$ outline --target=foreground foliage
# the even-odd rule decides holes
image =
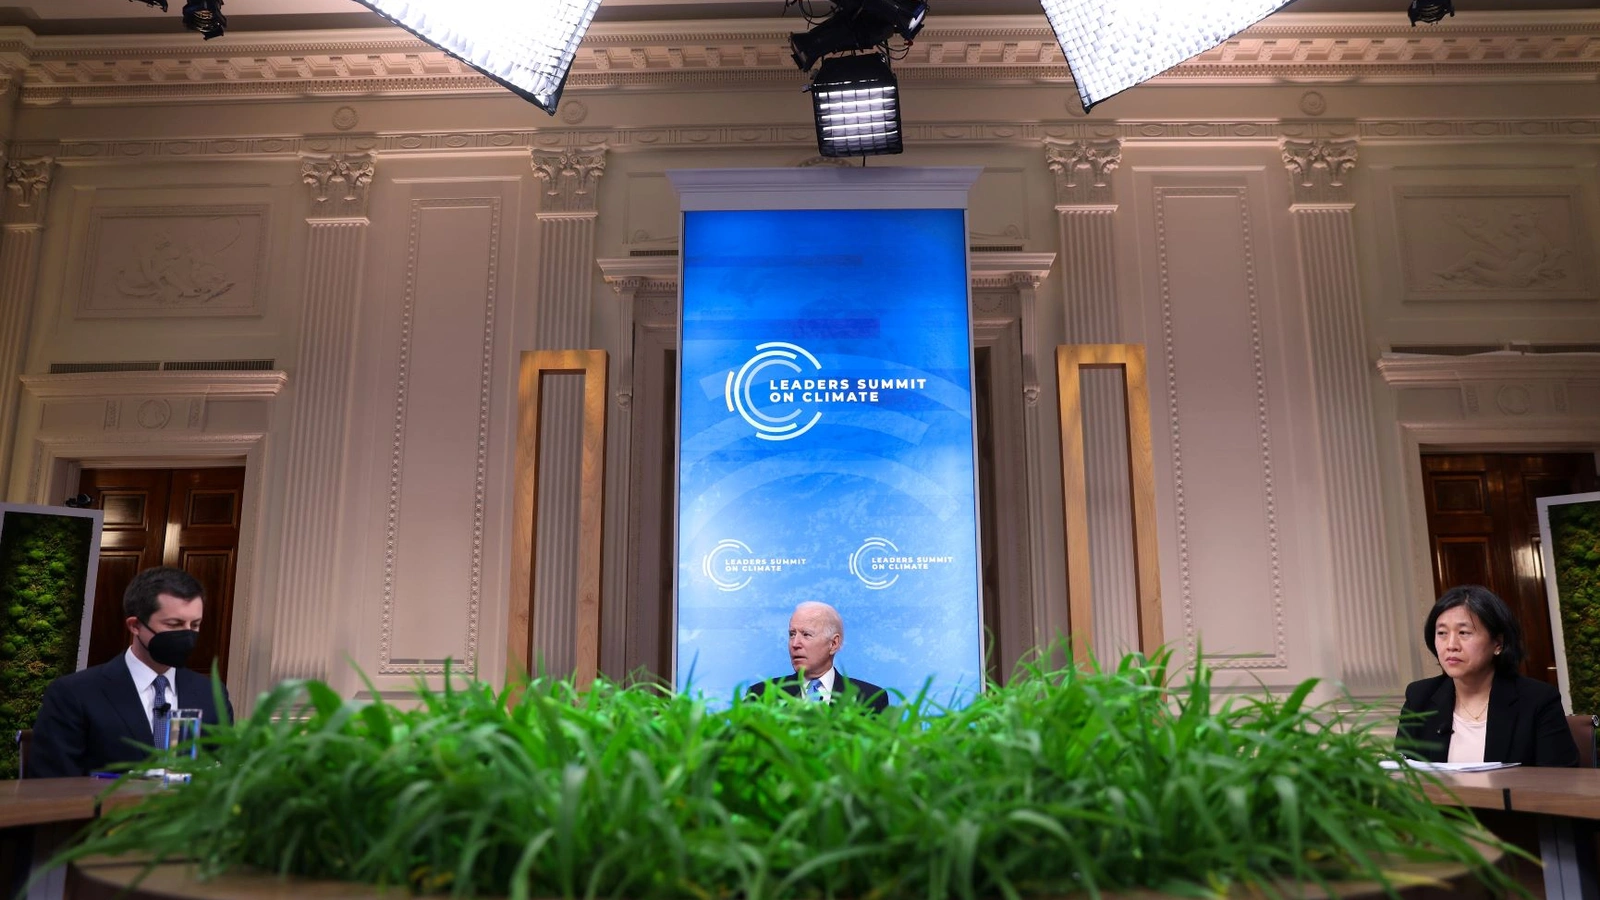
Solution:
[[[938,710],[921,697],[880,717],[859,705],[806,703],[776,693],[720,711],[658,689],[598,684],[585,695],[561,680],[532,681],[516,701],[479,683],[442,692],[418,689],[418,709],[344,701],[321,683],[289,683],[264,697],[249,720],[211,732],[193,781],[107,815],[75,854],[136,851],[188,855],[208,874],[245,866],[304,876],[407,886],[417,892],[532,897],[710,900],[714,898],[1015,898],[1144,886],[1195,896],[1214,896],[1240,884],[1275,893],[1276,879],[1385,878],[1397,862],[1482,859],[1465,835],[1475,831],[1470,816],[1423,800],[1414,772],[1395,777],[1379,768],[1388,741],[1329,706],[1307,706],[1312,681],[1282,699],[1231,699],[1215,712],[1207,671],[1170,685],[1164,658],[1129,657],[1114,672],[1034,671],[958,710]]]

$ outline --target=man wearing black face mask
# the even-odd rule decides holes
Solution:
[[[105,663],[58,679],[47,688],[37,720],[24,775],[31,778],[81,776],[105,769],[111,763],[143,761],[151,746],[164,747],[167,721],[174,709],[201,709],[203,724],[215,724],[220,720],[210,677],[183,668],[198,636],[204,608],[202,588],[194,578],[180,569],[160,567],[139,572],[128,586],[122,604],[131,641],[128,650]],[[231,720],[232,708],[223,691],[224,716]]]

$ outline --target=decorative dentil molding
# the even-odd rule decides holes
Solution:
[[[370,152],[352,154],[338,153],[317,156],[307,155],[301,159],[302,182],[308,187],[312,203],[309,219],[348,218],[366,218],[370,189],[375,175],[376,156]]]
[[[1109,176],[1119,167],[1121,160],[1121,140],[1081,141],[1066,142],[1045,141],[1046,166],[1054,175],[1058,206],[1109,205],[1114,201]]]
[[[1294,203],[1298,205],[1347,205],[1354,200],[1347,177],[1355,168],[1358,155],[1357,142],[1352,140],[1339,141],[1318,139],[1309,141],[1289,140],[1282,141],[1282,158],[1291,176]]]
[[[264,33],[197,55],[188,36],[152,40],[149,36],[38,36],[17,28],[28,40],[0,41],[0,49],[22,72],[21,100],[27,105],[314,95],[335,96],[418,93],[491,94],[505,90],[463,63],[395,28]],[[1532,76],[1594,80],[1600,73],[1600,15],[1589,10],[1552,14],[1463,13],[1424,32],[1408,29],[1402,16],[1378,13],[1278,15],[1158,76],[1157,83],[1203,83],[1250,78],[1437,83],[1440,78],[1485,79]],[[788,58],[789,23],[775,17],[769,19],[596,24],[581,45],[568,82],[573,89],[659,86],[721,89],[734,84],[804,83]],[[1020,78],[1059,83],[1071,78],[1054,36],[1041,16],[965,16],[933,20],[895,67],[902,80],[1015,81]]]
[[[43,221],[46,195],[52,180],[55,161],[53,157],[44,156],[33,158],[10,158],[5,162],[4,181],[5,185],[4,222],[8,225],[41,225]]]
[[[562,215],[596,215],[597,184],[605,169],[606,147],[569,149],[557,154],[533,153],[532,168],[537,178],[545,183],[538,212],[539,216]]]

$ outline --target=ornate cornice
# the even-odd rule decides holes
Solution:
[[[0,63],[24,70],[21,99],[25,105],[118,104],[156,101],[393,94],[498,94],[504,89],[453,58],[397,29],[261,33],[196,53],[191,36],[43,37],[18,28],[0,30]],[[1281,14],[1170,70],[1157,83],[1378,81],[1384,83],[1496,80],[1600,80],[1600,12],[1573,11],[1554,13],[1465,13],[1425,30],[1412,30],[1400,14]],[[569,82],[569,89],[661,86],[671,88],[804,83],[790,60],[787,39],[796,24],[775,18],[749,21],[596,24],[579,50]],[[1042,16],[968,16],[933,19],[895,68],[905,81],[1025,82],[1062,83],[1071,79],[1054,38]]]
[[[202,158],[269,159],[314,154],[375,152],[385,156],[460,154],[553,154],[590,147],[601,142],[612,149],[703,147],[787,147],[814,154],[816,136],[812,125],[770,124],[659,127],[561,128],[515,130],[292,136],[250,136],[192,139],[24,141],[11,145],[13,157],[52,156],[61,164],[84,164],[155,158]],[[1442,142],[1549,141],[1600,142],[1600,115],[1584,118],[1375,119],[1356,122],[1343,119],[1285,120],[1100,121],[1079,119],[1022,124],[1003,124],[976,120],[907,124],[905,140],[925,143],[1030,144],[1078,141],[1227,142],[1278,144],[1284,140],[1359,140],[1362,144]]]

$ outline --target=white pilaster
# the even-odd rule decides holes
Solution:
[[[1085,371],[1082,377],[1086,478],[1090,532],[1090,567],[1093,585],[1094,645],[1097,656],[1108,662],[1139,646],[1138,605],[1124,394],[1121,375],[1107,371]],[[1121,343],[1113,228],[1117,209],[1110,177],[1122,161],[1120,140],[1046,143],[1047,166],[1055,174],[1067,340],[1073,343]]]
[[[44,224],[48,189],[53,175],[54,159],[46,158],[7,160],[4,173],[4,207],[0,217],[0,485],[9,484],[10,466],[17,421],[21,376],[24,372],[27,341],[34,301],[39,253]]]
[[[554,674],[573,670],[578,544],[578,516],[582,429],[582,386],[577,376],[553,376],[546,379],[542,413],[538,508],[538,522],[533,591],[533,659]],[[595,264],[593,250],[598,182],[605,169],[605,147],[532,155],[533,173],[544,183],[537,214],[539,224],[538,285],[535,341],[539,349],[591,348],[590,321]],[[602,608],[602,634],[610,636],[605,623],[608,609]],[[602,584],[602,596],[613,595],[614,586]]]
[[[628,560],[639,549],[624,537],[629,517],[633,406],[634,304],[646,278],[636,275],[613,277],[608,273],[606,279],[618,298],[618,323],[611,355],[614,368],[612,375],[613,392],[608,429],[605,520],[609,534],[603,564],[601,640],[601,671],[616,676],[627,674]]]
[[[1284,141],[1282,157],[1291,177],[1295,226],[1312,355],[1312,375],[1326,484],[1329,534],[1343,682],[1355,694],[1377,694],[1397,688],[1400,680],[1392,597],[1371,392],[1371,365],[1366,348],[1349,177],[1358,159],[1355,141]]]
[[[274,678],[328,678],[340,584],[342,519],[341,486],[344,482],[357,310],[362,293],[368,220],[367,205],[376,162],[372,154],[304,156],[301,177],[309,192],[307,244],[303,291],[304,312],[292,381],[292,412],[287,444],[282,506],[284,510],[271,671]]]

